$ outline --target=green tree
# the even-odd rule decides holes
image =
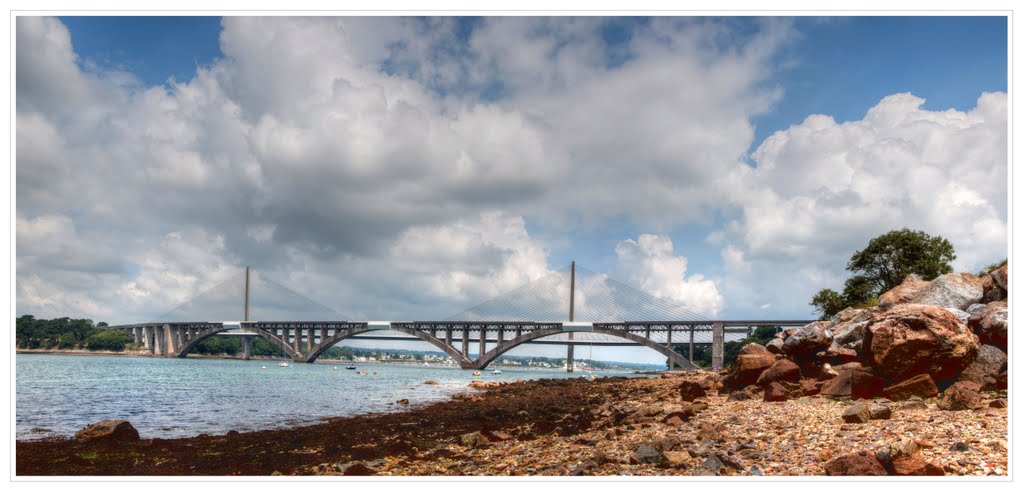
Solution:
[[[940,275],[953,272],[950,264],[956,257],[952,244],[940,236],[932,237],[922,231],[912,231],[905,228],[898,231],[894,230],[871,240],[866,248],[853,254],[847,265],[847,270],[861,275],[874,285],[874,291],[879,295],[900,284],[908,274],[916,274],[927,280],[932,280]]]
[[[931,236],[922,231],[915,231],[906,228],[899,230],[894,230],[870,240],[866,248],[854,253],[845,268],[855,274],[845,281],[842,296],[830,289],[823,289],[816,294],[810,303],[823,319],[828,319],[846,307],[863,307],[875,304],[879,296],[900,284],[909,274],[916,274],[925,280],[932,280],[940,275],[952,272],[951,263],[956,257],[952,243],[940,236]]]
[[[89,337],[86,341],[86,348],[92,350],[123,351],[125,347],[131,340],[130,336],[126,330],[104,330],[96,333]]]

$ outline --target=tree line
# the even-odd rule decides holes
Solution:
[[[88,319],[72,319],[67,317],[52,319],[38,319],[31,315],[24,315],[16,318],[16,344],[18,348],[29,349],[53,349],[70,350],[75,349],[117,351],[122,351],[131,346],[131,337],[126,331],[105,329],[109,325],[104,322],[96,323]]]

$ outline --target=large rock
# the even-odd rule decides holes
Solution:
[[[775,355],[770,353],[761,344],[749,343],[741,349],[735,361],[730,367],[728,375],[725,379],[725,385],[732,389],[740,389],[752,384],[756,383],[762,372],[772,366],[775,362]]]
[[[991,276],[997,285],[1004,290],[1008,290],[1009,287],[1008,282],[1008,263],[1007,265],[1003,265],[997,269],[991,272]]]
[[[759,386],[766,386],[774,382],[782,382],[784,381],[797,382],[801,379],[801,374],[800,369],[796,364],[789,360],[785,359],[780,359],[767,369],[762,372],[756,383]]]
[[[888,474],[884,466],[878,460],[875,455],[866,451],[859,452],[838,457],[829,461],[824,464],[826,475],[833,476],[886,476]]]
[[[982,389],[995,389],[999,375],[1007,366],[1007,354],[995,346],[989,345],[982,345],[979,350],[976,358],[959,376],[958,381],[968,381],[978,383]]]
[[[994,345],[1005,351],[1007,350],[1008,330],[1008,315],[1007,304],[1004,300],[987,304],[982,307],[972,306],[969,310],[970,317],[968,321],[969,328],[978,336],[980,343]]]
[[[782,337],[776,337],[769,341],[765,346],[766,350],[774,354],[783,354],[783,349],[784,341]]]
[[[848,308],[836,315],[829,328],[833,336],[831,349],[850,349],[859,354],[863,338],[863,329],[872,319],[872,311]]]
[[[879,297],[878,304],[879,308],[886,309],[895,305],[911,303],[914,298],[918,297],[921,292],[928,286],[929,282],[922,280],[917,274],[910,274],[905,278],[901,284],[884,293]]]
[[[846,409],[842,415],[844,422],[849,423],[865,423],[869,421],[871,417],[870,416],[869,407],[864,404],[856,404]]]
[[[854,399],[867,399],[879,396],[886,385],[886,380],[874,374],[871,368],[853,367],[837,369],[838,375],[828,381],[821,387],[820,395],[838,398],[848,397]]]
[[[833,334],[827,329],[831,322],[819,321],[806,325],[785,339],[782,349],[783,353],[795,359],[806,359],[814,357],[817,353],[826,349],[832,344]]]
[[[982,398],[980,391],[980,386],[976,383],[964,381],[955,383],[944,391],[942,397],[938,403],[938,407],[943,410],[952,411],[971,410],[983,407]]]
[[[862,356],[868,365],[874,367],[878,374],[899,381],[920,374],[928,374],[936,381],[951,381],[972,362],[979,348],[978,340],[962,322],[943,308],[917,304],[904,304],[876,314],[871,324],[866,327],[862,350]]]
[[[127,420],[104,420],[87,426],[76,433],[75,438],[82,441],[101,440],[120,442],[138,441],[140,437],[138,432]]]
[[[925,374],[920,374],[898,383],[884,389],[882,394],[887,398],[894,401],[906,400],[912,396],[917,396],[923,398],[929,398],[938,396],[939,392],[937,386],[929,375]]]
[[[704,386],[701,382],[693,381],[684,381],[678,388],[682,401],[691,402],[698,398],[708,396]]]
[[[789,400],[792,396],[792,393],[784,386],[778,382],[773,382],[769,384],[764,393],[764,402],[780,402]]]
[[[916,304],[931,305],[962,310],[966,310],[969,306],[981,300],[984,295],[984,289],[982,279],[969,273],[949,273],[941,276],[922,286],[920,280],[909,277],[899,286],[882,295],[879,299],[879,307],[885,309],[902,304]]]
[[[944,476],[945,474],[942,468],[936,465],[917,458],[906,457],[902,457],[897,459],[893,460],[892,465],[893,475],[898,476]]]

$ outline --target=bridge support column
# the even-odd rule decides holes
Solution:
[[[485,326],[481,326],[479,333],[479,346],[478,359],[481,359],[484,353],[486,353],[486,339],[487,331]]]
[[[570,373],[574,372],[574,345],[575,344],[571,343],[575,335],[571,332],[567,334],[570,342],[567,346],[567,353],[566,370]]]
[[[243,360],[251,360],[251,337],[247,336],[243,337]]]
[[[153,327],[143,327],[143,331],[145,348],[147,348],[151,354],[155,354],[154,341],[154,336]]]
[[[722,368],[724,361],[724,339],[725,332],[723,323],[719,322],[713,324],[712,353],[712,366],[713,370],[719,370]]]
[[[689,360],[691,364],[693,363],[694,351],[694,337],[695,327],[691,325],[689,328]]]
[[[447,346],[451,347],[452,345],[452,330],[451,326],[447,326],[445,332],[445,341]]]
[[[292,341],[293,349],[296,353],[300,352],[300,347],[301,329],[297,327],[289,329],[287,328],[285,329],[289,331],[293,331],[292,335],[293,335]]]
[[[468,335],[468,329],[464,326],[461,332],[461,351],[463,356],[467,359],[469,358],[468,348],[469,344]]]
[[[666,347],[670,353],[673,352],[672,337],[672,327],[670,324],[667,328],[667,338]],[[668,368],[670,370],[674,369],[673,359],[670,357],[667,362]]]
[[[314,336],[314,328],[310,326],[307,330],[306,349],[306,353],[307,355],[312,353],[313,340]]]

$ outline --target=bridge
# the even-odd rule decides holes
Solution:
[[[262,337],[281,349],[295,362],[314,362],[329,348],[347,339],[422,340],[438,348],[464,369],[484,369],[504,353],[524,344],[559,344],[567,346],[567,370],[573,371],[574,349],[577,345],[602,346],[635,345],[648,347],[666,356],[670,369],[700,370],[693,362],[694,345],[712,345],[712,366],[721,367],[726,339],[744,339],[757,326],[793,327],[807,325],[811,320],[710,320],[660,298],[642,292],[597,273],[581,268],[571,265],[442,321],[355,321],[245,268],[243,284],[239,274],[150,322],[108,327],[128,331],[133,341],[159,357],[186,357],[200,342],[214,336],[242,336],[245,359],[250,357],[251,337]],[[688,344],[688,358],[677,352],[675,346]],[[251,303],[254,292],[259,294],[257,303]]]

